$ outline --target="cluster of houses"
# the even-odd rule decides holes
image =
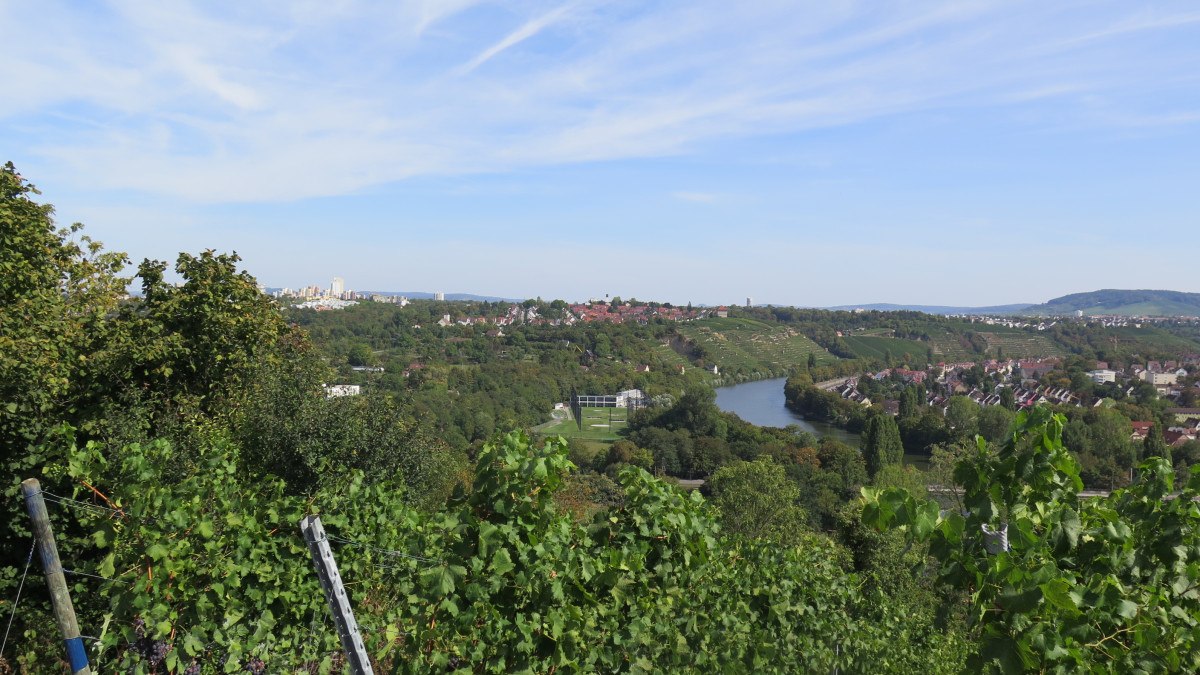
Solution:
[[[568,325],[581,322],[634,323],[644,324],[657,318],[675,321],[687,321],[706,316],[714,310],[691,310],[675,307],[621,304],[614,307],[610,303],[598,302],[583,303],[569,305],[570,318],[563,321]]]
[[[1200,408],[1169,408],[1165,411],[1174,418],[1174,423],[1162,432],[1163,438],[1167,445],[1171,447],[1179,447],[1190,441],[1194,441],[1200,438]],[[1132,439],[1136,441],[1142,441],[1148,436],[1153,425],[1151,421],[1133,421]]]
[[[949,315],[953,318],[958,318],[971,323],[978,323],[991,326],[1000,326],[1018,329],[1035,329],[1039,331],[1044,331],[1056,325],[1058,321],[1033,321],[1011,318],[970,315]]]
[[[1131,393],[1138,381],[1146,382],[1154,386],[1160,396],[1173,400],[1178,400],[1183,396],[1182,381],[1189,373],[1186,365],[1194,368],[1200,365],[1200,357],[1190,356],[1179,361],[1171,360],[1160,362],[1151,360],[1145,364],[1134,364],[1122,370],[1111,369],[1105,362],[1098,362],[1096,369],[1088,373],[1095,383],[1116,383],[1128,386],[1127,393]]]
[[[499,329],[494,336],[503,336],[502,327],[517,324],[556,325],[567,322],[556,319],[551,320],[540,316],[536,306],[527,308],[514,304],[509,306],[501,316],[482,316],[453,319],[450,314],[444,314],[436,324],[443,327],[455,326],[492,325]]]
[[[1049,357],[1040,359],[992,360],[981,362],[941,363],[927,371],[892,368],[862,375],[880,381],[889,378],[898,378],[907,383],[926,384],[926,405],[946,411],[952,396],[964,396],[982,406],[999,405],[1003,399],[999,389],[987,392],[969,383],[968,372],[981,367],[985,373],[1014,381],[1019,378],[1021,384],[1001,384],[1010,390],[1017,410],[1041,404],[1081,406],[1086,403],[1095,406],[1103,405],[1105,399],[1086,400],[1068,387],[1038,384],[1041,377],[1061,366],[1061,358]],[[1180,387],[1183,380],[1189,373],[1188,367],[1200,368],[1200,356],[1190,356],[1178,361],[1155,361],[1131,366],[1121,371],[1110,370],[1105,362],[1097,362],[1097,369],[1089,373],[1095,382],[1117,382],[1129,384],[1127,393],[1131,395],[1138,381],[1149,382],[1166,398],[1178,400],[1182,393]],[[1163,433],[1169,444],[1177,445],[1195,439],[1200,421],[1200,408],[1172,408],[1179,424]],[[845,399],[868,407],[875,403],[858,389],[859,378],[851,378],[832,385],[827,389]],[[899,413],[899,403],[895,399],[879,402],[885,411],[895,415]],[[1135,436],[1140,433],[1135,426]]]
[[[550,318],[541,315],[537,307],[524,307],[520,305],[510,305],[502,315],[455,318],[446,313],[437,323],[441,327],[457,326],[490,325],[499,328],[515,324],[536,325],[574,325],[578,323],[599,322],[620,324],[625,323],[645,324],[654,319],[662,319],[680,322],[718,315],[719,309],[692,310],[674,307],[622,304],[615,306],[605,302],[595,301],[589,303],[571,304],[565,310],[561,318]],[[504,335],[501,330],[497,335]]]

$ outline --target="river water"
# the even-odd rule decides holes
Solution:
[[[723,410],[736,414],[744,420],[759,426],[784,427],[794,424],[820,437],[828,436],[856,448],[860,445],[860,434],[849,432],[824,422],[807,420],[787,408],[785,404],[784,387],[787,378],[775,378],[716,388],[716,405]]]
[[[775,378],[716,388],[716,405],[724,411],[734,413],[746,421],[759,426],[784,427],[794,424],[820,437],[828,436],[855,448],[860,448],[861,434],[849,432],[824,422],[806,420],[786,407],[784,389],[786,378]],[[904,463],[923,471],[928,469],[929,461],[928,456],[904,454]]]

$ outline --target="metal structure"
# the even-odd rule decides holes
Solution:
[[[310,515],[301,520],[300,527],[308,546],[321,584],[324,590],[351,672],[355,675],[374,675],[372,667],[326,535],[318,515]]]

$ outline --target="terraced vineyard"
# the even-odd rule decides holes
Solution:
[[[929,324],[926,328],[929,340],[914,340],[891,337],[891,330],[882,329],[857,332],[842,338],[854,353],[862,357],[884,359],[888,351],[898,361],[907,352],[912,358],[909,365],[923,366],[929,349],[935,362],[953,362],[974,361],[985,357],[975,351],[964,336],[969,332],[977,333],[986,343],[989,357],[994,357],[998,347],[1006,358],[1030,358],[1065,355],[1065,350],[1045,335],[1012,328],[965,323],[953,323],[948,327],[944,324]]]
[[[989,350],[1001,349],[1003,354],[1007,358],[1034,358],[1052,356],[1066,356],[1066,350],[1048,337],[1041,334],[1014,330],[996,332],[986,331],[977,331],[987,341]]]
[[[1122,344],[1135,348],[1139,345],[1145,345],[1169,353],[1176,353],[1180,354],[1200,352],[1200,343],[1182,336],[1173,334],[1161,329],[1148,327],[1139,328],[1133,327],[1117,327],[1109,329]]]
[[[933,345],[923,342],[889,337],[866,335],[850,335],[843,338],[845,342],[855,354],[861,357],[885,360],[890,355],[893,360],[905,360],[911,365],[920,366],[925,364],[928,348]],[[911,359],[902,359],[905,354],[909,355]],[[939,357],[935,352],[935,361]]]
[[[815,354],[818,364],[831,363],[837,359],[796,329],[743,318],[716,318],[689,323],[680,327],[680,334],[692,342],[702,347],[708,355],[707,362],[718,365],[724,372],[757,372],[784,373],[793,365],[806,363],[810,354]]]
[[[695,367],[684,357],[678,353],[668,345],[664,344],[658,344],[654,350],[656,355],[660,357],[662,363],[665,367],[674,369],[683,366],[687,368]]]

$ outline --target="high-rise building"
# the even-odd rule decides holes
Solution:
[[[344,279],[340,277],[333,277],[330,289],[330,295],[334,297],[340,297],[344,292]]]
[[[747,296],[746,301],[746,307],[749,308],[752,306],[752,298]]]
[[[443,292],[439,291],[434,293],[434,300],[437,301],[443,301],[445,300],[445,296]]]

